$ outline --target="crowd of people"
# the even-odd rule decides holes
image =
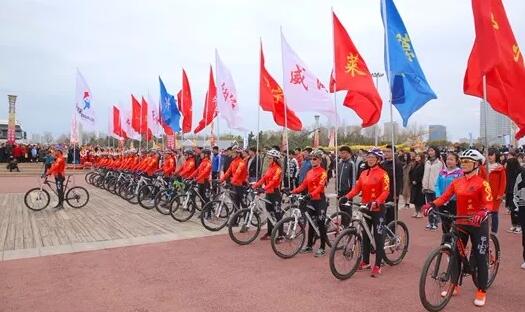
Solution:
[[[525,225],[525,169],[523,165],[523,154],[518,150],[502,150],[494,148],[487,149],[487,158],[479,151],[472,149],[462,151],[441,149],[431,145],[423,152],[412,150],[398,150],[393,146],[388,145],[383,148],[362,149],[354,151],[348,146],[340,146],[337,155],[319,148],[297,148],[292,151],[283,151],[277,146],[245,149],[233,145],[221,151],[217,145],[211,149],[196,146],[178,150],[139,152],[133,149],[125,150],[111,150],[91,147],[80,150],[80,161],[100,168],[131,171],[150,176],[158,173],[170,178],[177,177],[186,181],[193,180],[198,184],[201,197],[206,201],[206,193],[212,179],[232,185],[234,205],[243,206],[241,199],[246,187],[260,188],[268,200],[266,208],[278,221],[282,216],[280,206],[283,192],[291,194],[304,194],[315,211],[314,216],[319,228],[321,245],[315,253],[316,258],[325,255],[326,233],[325,220],[328,203],[325,193],[330,180],[335,178],[335,188],[341,211],[351,212],[345,202],[351,200],[358,200],[369,208],[369,225],[373,228],[376,251],[374,266],[370,261],[370,241],[365,235],[363,243],[363,262],[358,266],[360,270],[370,270],[373,277],[380,275],[383,258],[383,228],[396,218],[397,209],[414,209],[412,218],[427,218],[426,230],[437,231],[440,223],[443,232],[447,232],[451,225],[430,212],[434,209],[440,209],[451,214],[471,217],[460,225],[465,229],[462,239],[472,241],[474,255],[480,264],[486,255],[486,243],[489,232],[498,233],[500,206],[511,215],[512,225],[506,232],[522,235],[524,264],[520,267],[525,270],[525,234],[522,229]],[[479,284],[474,303],[478,306],[485,305],[488,267],[482,265],[479,269]],[[47,174],[59,175],[59,184],[64,174],[63,157],[61,152],[54,155],[56,160]],[[300,252],[305,253],[313,252],[313,230],[309,230],[307,244]],[[269,239],[271,230],[270,226],[261,240]]]

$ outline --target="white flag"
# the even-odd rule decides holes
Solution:
[[[126,133],[128,138],[136,140],[140,140],[141,139],[141,135],[132,128],[132,122],[131,124],[132,117],[130,108],[126,110],[121,110],[121,121],[123,121],[121,124],[123,129]]]
[[[283,83],[285,100],[287,105],[296,112],[317,112],[326,116],[331,124],[337,123],[337,117],[331,97],[327,89],[315,75],[309,70],[305,64],[291,48],[281,33],[282,56],[284,79]]]
[[[216,50],[216,69],[217,91],[217,105],[219,114],[227,123],[229,128],[243,131],[247,131],[243,124],[242,118],[239,111],[239,106],[236,89],[230,71],[225,67],[220,58]]]
[[[161,138],[164,133],[163,129],[160,123],[159,103],[154,101],[151,96],[148,96],[148,120],[147,122],[148,126],[152,132],[153,136],[158,137],[156,138]]]
[[[92,101],[92,95],[90,89],[81,73],[77,70],[76,86],[75,105],[75,110],[77,113],[77,121],[81,123],[84,128],[90,130],[96,130],[95,125],[96,124],[94,107]]]
[[[72,117],[70,133],[70,144],[78,144],[79,142],[79,130],[77,118],[77,114],[74,112]]]

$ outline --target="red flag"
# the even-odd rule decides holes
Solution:
[[[143,96],[142,98],[141,109],[141,118],[140,122],[141,122],[140,132],[141,134],[148,135],[148,129],[149,131],[148,124],[148,104],[145,100]]]
[[[191,132],[192,124],[192,102],[191,91],[188,79],[185,70],[183,69],[182,97],[181,109],[180,111],[183,116],[182,129],[183,133]]]
[[[345,29],[333,12],[335,74],[335,91],[348,90],[347,94],[343,103],[346,106],[354,110],[362,120],[362,126],[367,127],[371,126],[378,122],[380,117],[382,105],[382,101],[375,87],[370,73],[363,59],[354,45]]]
[[[216,97],[217,93],[212,69],[210,65],[209,84],[208,90],[206,96],[203,114],[203,117],[194,131],[195,134],[199,132],[212,122],[217,115],[217,104]]]
[[[125,131],[123,129],[121,123],[120,111],[118,107],[114,106],[113,107],[113,133],[124,139],[127,139],[127,135]]]
[[[264,111],[268,111],[272,112],[273,118],[276,124],[284,127],[286,125],[290,130],[300,131],[302,128],[302,122],[290,108],[285,105],[283,91],[279,85],[267,71],[264,65],[264,57],[261,43],[260,62],[260,98],[259,102],[261,107]]]
[[[136,132],[141,133],[141,106],[137,99],[132,95],[131,94],[132,104],[132,127]]]
[[[525,89],[523,85],[525,78],[525,63],[513,33],[501,0],[472,0],[476,37],[468,62],[464,80],[464,93],[470,95],[483,98],[483,75],[486,75],[487,99],[493,109],[507,116],[515,122],[520,129],[516,135],[517,140],[525,135],[525,107],[522,102],[525,97]]]
[[[329,84],[329,89],[330,93],[334,93],[335,91],[336,84],[334,76],[334,73],[333,68],[330,75]]]

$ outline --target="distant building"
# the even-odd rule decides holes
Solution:
[[[399,134],[399,128],[398,123],[394,121],[395,122],[385,122],[383,128],[383,136],[385,140],[390,141],[392,136],[392,131],[394,132],[394,136],[397,137]]]
[[[446,141],[447,139],[446,131],[446,127],[442,125],[429,125],[429,137],[428,141],[430,142],[437,141]]]
[[[505,145],[508,140],[512,137],[512,124],[509,118],[499,113],[494,110],[485,102],[481,101],[480,106],[480,135],[481,143],[484,144],[487,140],[489,146],[494,145]],[[485,125],[487,126],[485,130]]]

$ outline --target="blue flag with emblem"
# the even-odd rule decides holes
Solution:
[[[168,93],[164,84],[159,76],[160,90],[160,114],[163,123],[169,126],[174,132],[178,132],[181,130],[180,125],[180,119],[181,115],[178,109],[176,101],[173,95]]]
[[[420,66],[410,38],[403,22],[392,0],[381,0],[381,12],[384,28],[385,26],[385,64],[387,76],[389,81],[392,94],[392,103],[399,112],[403,120],[403,126],[406,127],[410,116],[429,101],[437,98],[426,79],[424,74]]]

